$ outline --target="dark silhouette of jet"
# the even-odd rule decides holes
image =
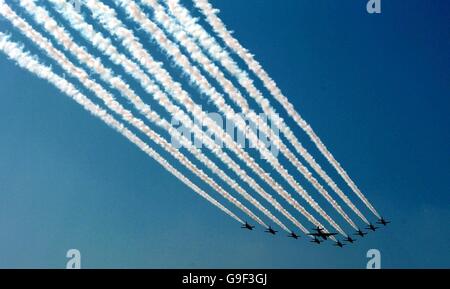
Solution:
[[[351,243],[352,243],[357,240],[353,239],[349,236],[348,236],[343,240],[348,242]]]
[[[278,231],[274,230],[269,226],[270,227],[266,229],[265,232],[275,235]]]
[[[329,233],[325,232],[323,228],[317,227],[312,230],[314,230],[317,232],[313,233],[309,233],[308,235],[316,237],[319,237],[323,239],[323,240],[327,240],[329,238],[327,237],[333,236],[338,234],[336,233]]]
[[[363,230],[358,229],[354,235],[358,235],[362,237],[365,237],[363,236],[368,234],[362,231]]]
[[[367,228],[366,226],[366,229],[374,231],[379,228],[378,227],[374,226],[371,222]]]
[[[382,217],[379,219],[380,220],[376,222],[379,224],[381,224],[385,226],[391,222],[386,220]]]
[[[246,221],[245,224],[241,226],[241,228],[250,230],[254,230],[252,229],[256,227],[254,226],[249,225]]]
[[[297,239],[300,237],[293,232],[292,232],[287,236],[291,238]]]
[[[309,241],[312,242],[313,242],[317,244],[320,244],[322,242],[316,237],[315,237],[311,240]]]
[[[346,245],[344,244],[339,241],[338,241],[334,244],[332,245],[340,247],[342,248],[342,247]]]

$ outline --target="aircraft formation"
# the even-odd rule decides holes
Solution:
[[[306,235],[311,237],[310,243],[311,242],[316,244],[320,244],[325,241],[330,239],[331,235],[332,237],[339,234],[334,232],[333,233],[325,232],[324,228],[318,226],[312,229],[313,233],[309,233]],[[392,222],[386,220],[382,217],[375,223],[385,226]],[[342,248],[348,244],[343,243],[339,240],[335,240],[337,241],[333,241],[333,246]],[[241,227],[243,229],[252,230],[256,227],[251,225],[246,221]],[[371,231],[375,231],[380,228],[370,223],[365,229]],[[274,235],[279,231],[274,230],[270,225],[264,232]],[[368,233],[361,231],[363,230],[359,229],[353,234],[358,236],[363,237]],[[346,237],[341,240],[353,244],[356,240],[349,236]],[[286,236],[297,240],[300,236],[292,232]]]

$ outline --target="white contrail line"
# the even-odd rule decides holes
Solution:
[[[213,29],[232,51],[235,53],[245,62],[249,69],[255,73],[272,95],[283,107],[289,115],[307,134],[319,150],[332,165],[339,174],[353,191],[371,211],[375,215],[380,218],[379,214],[342,167],[326,147],[315,133],[311,127],[301,116],[295,109],[293,105],[289,101],[282,93],[275,82],[247,50],[233,37],[224,24],[216,14],[218,10],[213,8],[207,0],[193,0],[194,4],[202,13],[206,18],[207,22],[211,25]]]
[[[238,164],[231,159],[214,140],[200,129],[194,125],[190,118],[178,107],[172,103],[166,94],[160,90],[158,86],[143,72],[137,64],[118,52],[108,39],[94,29],[90,24],[86,23],[82,15],[69,5],[64,5],[66,0],[49,0],[55,5],[56,11],[60,13],[70,24],[74,28],[81,33],[84,38],[92,43],[99,50],[110,58],[112,62],[123,67],[127,73],[134,77],[151,96],[175,118],[180,118],[184,125],[188,127],[204,141],[206,146],[225,164],[231,169],[245,182],[266,200],[270,203],[288,219],[298,227],[303,230],[303,226],[288,212],[270,195],[263,190],[245,171],[240,168]],[[286,231],[288,229],[283,225],[275,222]],[[168,130],[172,128],[165,128]]]
[[[169,153],[187,168],[213,188],[226,199],[236,206],[258,223],[265,227],[269,227],[251,211],[226,191],[205,173],[186,158],[183,154],[173,147],[163,138],[158,134],[152,130],[140,119],[133,117],[132,113],[124,108],[118,101],[100,85],[89,78],[89,74],[82,69],[77,67],[68,60],[63,53],[53,47],[49,41],[32,28],[29,24],[19,17],[5,4],[0,0],[0,14],[10,21],[17,29],[36,44],[40,48],[50,57],[54,60],[67,72],[73,77],[77,78],[84,86],[93,92],[96,96],[102,100],[107,107],[119,115],[130,124],[141,131],[153,141]],[[79,59],[83,59],[88,63],[92,63],[96,60],[72,41],[63,33],[59,33],[57,25],[46,25],[45,28],[65,47],[69,47],[74,54],[78,55]],[[112,75],[108,77],[103,76],[108,83],[118,89],[123,90],[127,85],[123,83],[110,71],[102,75]],[[43,11],[39,11],[38,7],[31,5],[26,7],[26,9],[30,8],[39,15],[41,20],[46,19],[48,15],[44,15]],[[156,114],[149,111],[149,107],[142,103],[135,105],[140,107],[146,114],[156,116]],[[99,70],[95,72],[95,68],[91,68],[94,72],[99,73],[108,71],[99,61]],[[134,96],[129,96],[131,101]]]
[[[288,141],[293,145],[296,150],[319,175],[327,184],[365,223],[369,224],[367,219],[321,167],[304,147],[282,118],[276,114],[274,109],[258,89],[254,86],[253,82],[246,72],[240,69],[237,63],[232,59],[227,51],[219,45],[215,39],[192,17],[187,9],[180,5],[179,0],[168,0],[166,3],[169,10],[173,17],[172,21],[176,19],[186,30],[208,53],[212,58],[221,63],[224,68],[239,81],[239,82],[259,105],[266,115],[277,115],[276,121],[277,125]],[[274,144],[280,146],[279,150],[285,154],[289,159],[295,161],[294,166],[306,177],[311,176],[308,171],[295,157],[281,141],[276,134],[272,140]],[[357,229],[353,222],[321,186],[317,187],[318,183],[314,178],[309,180],[315,187],[333,206],[347,221],[353,228]],[[140,0],[155,9],[155,17],[161,18],[161,21],[170,21],[162,6],[155,0]],[[175,30],[176,25],[167,24],[172,31],[171,33],[182,33]]]
[[[235,89],[239,97],[238,99],[243,98],[239,91],[230,83],[223,82],[228,81],[218,67],[204,55],[200,47],[190,38],[179,24],[175,23],[171,17],[165,12],[163,7],[158,4],[156,0],[141,0],[142,3],[153,10],[153,14],[157,22],[164,27],[166,31],[174,36],[177,40],[193,57],[198,63],[204,67],[207,72],[221,83],[222,86],[230,86],[234,89],[228,93],[235,99],[234,91]],[[333,207],[354,229],[359,229],[356,225],[340,206],[329,194],[324,188],[301,162],[296,157],[273,131],[268,127],[267,123],[263,121],[257,116],[259,128],[265,135],[270,135],[273,143],[280,151],[294,166]],[[139,7],[127,0],[115,0],[115,2],[121,2],[123,6],[135,13],[135,17],[143,18],[143,13],[139,11]],[[251,81],[246,74],[242,72],[237,77],[242,86],[248,87],[249,82],[254,89],[251,91],[247,91],[251,94],[253,90],[260,94],[258,99],[264,99],[261,94],[251,83]],[[272,109],[263,111],[268,115],[275,115],[275,111]],[[235,63],[231,60],[221,61],[225,68],[229,62]],[[256,115],[253,110],[242,110],[246,114],[251,113]],[[244,99],[235,103],[244,102],[247,108],[249,107],[247,101]],[[150,20],[147,19],[144,21],[150,23]],[[279,116],[276,120],[282,120]],[[220,81],[222,77],[225,81]],[[225,52],[220,51],[221,55]]]
[[[147,17],[133,1],[116,2],[125,10],[129,17],[141,25],[144,30],[151,35],[168,54],[171,55],[176,64],[180,66],[191,78],[191,80],[199,86],[200,90],[205,92],[211,99],[218,109],[226,116],[231,116],[230,120],[239,117],[229,105],[228,106],[223,98],[209,83],[200,73],[195,72],[199,70],[191,64],[187,57],[183,55],[177,46],[169,40],[161,30],[152,22]],[[303,188],[288,172],[270,152],[264,146],[250,127],[244,124],[240,121],[236,121],[237,127],[243,132],[248,132],[246,136],[257,144],[256,146],[263,156],[288,182],[297,192],[301,197],[307,201],[309,205],[333,226],[337,231],[346,236],[344,232],[340,227],[318,204]],[[92,0],[85,0],[85,3],[93,13],[94,18],[98,17],[102,24],[111,26],[108,30],[114,34],[116,31],[111,29],[123,24],[116,18],[114,10],[100,2]],[[116,25],[111,24],[114,17],[117,20]],[[253,122],[258,124],[258,119],[254,119]],[[132,32],[128,31],[130,36],[134,36]]]
[[[169,162],[152,149],[143,141],[125,127],[122,123],[118,121],[105,110],[95,104],[77,90],[73,84],[53,73],[50,67],[40,64],[36,58],[23,51],[17,44],[8,40],[8,36],[0,32],[0,50],[4,53],[20,67],[27,70],[41,78],[46,80],[72,99],[93,115],[99,118],[109,126],[121,134],[145,153],[156,161],[168,171],[194,191],[212,204],[237,221],[243,224],[242,220],[216,200],[201,189],[173,167],[169,163]]]

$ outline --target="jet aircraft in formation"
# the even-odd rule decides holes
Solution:
[[[338,235],[338,233],[325,231],[325,229],[318,226],[312,229],[313,233],[306,234],[312,238],[309,242],[320,244],[325,241],[331,238],[333,239],[334,243],[333,245],[341,248],[347,244],[341,242],[340,240],[336,240],[333,236]],[[382,217],[375,223],[385,226],[391,222],[386,220]],[[240,227],[244,229],[252,230],[256,227],[246,222]],[[279,231],[274,230],[270,225],[264,232],[274,235]],[[347,236],[342,240],[349,243],[353,243],[357,240],[349,236]],[[377,227],[371,223],[365,228],[368,230],[375,231],[380,227]],[[368,234],[360,229],[358,229],[354,235],[357,235],[363,237]],[[286,236],[297,240],[300,236],[292,231],[292,232]]]

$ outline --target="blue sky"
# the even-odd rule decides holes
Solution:
[[[125,139],[89,114],[46,82],[20,69],[2,55],[0,59],[0,141],[0,267],[65,267],[67,250],[74,247],[81,251],[83,267],[218,268],[228,267],[299,268],[365,268],[367,249],[376,248],[381,252],[382,266],[387,268],[450,267],[450,216],[449,93],[450,73],[449,2],[445,1],[382,1],[382,15],[369,15],[365,10],[365,1],[234,1],[212,1],[221,11],[220,16],[244,46],[253,53],[350,174],[381,214],[392,220],[392,224],[341,250],[326,244],[315,246],[303,238],[296,240],[264,234],[259,226],[254,232],[242,231],[238,224],[199,197]],[[362,205],[320,155],[301,130],[289,120],[299,138],[362,210]],[[31,51],[38,52],[2,19],[0,30],[12,33],[13,39],[23,41]],[[175,75],[179,74],[150,41],[146,46]],[[311,190],[311,194],[325,206],[319,195]],[[57,65],[43,57],[44,61],[58,70]],[[228,202],[222,202],[239,214]],[[192,8],[191,1],[185,1],[187,7]],[[90,45],[76,37],[85,47]],[[145,34],[138,34],[145,41]]]

